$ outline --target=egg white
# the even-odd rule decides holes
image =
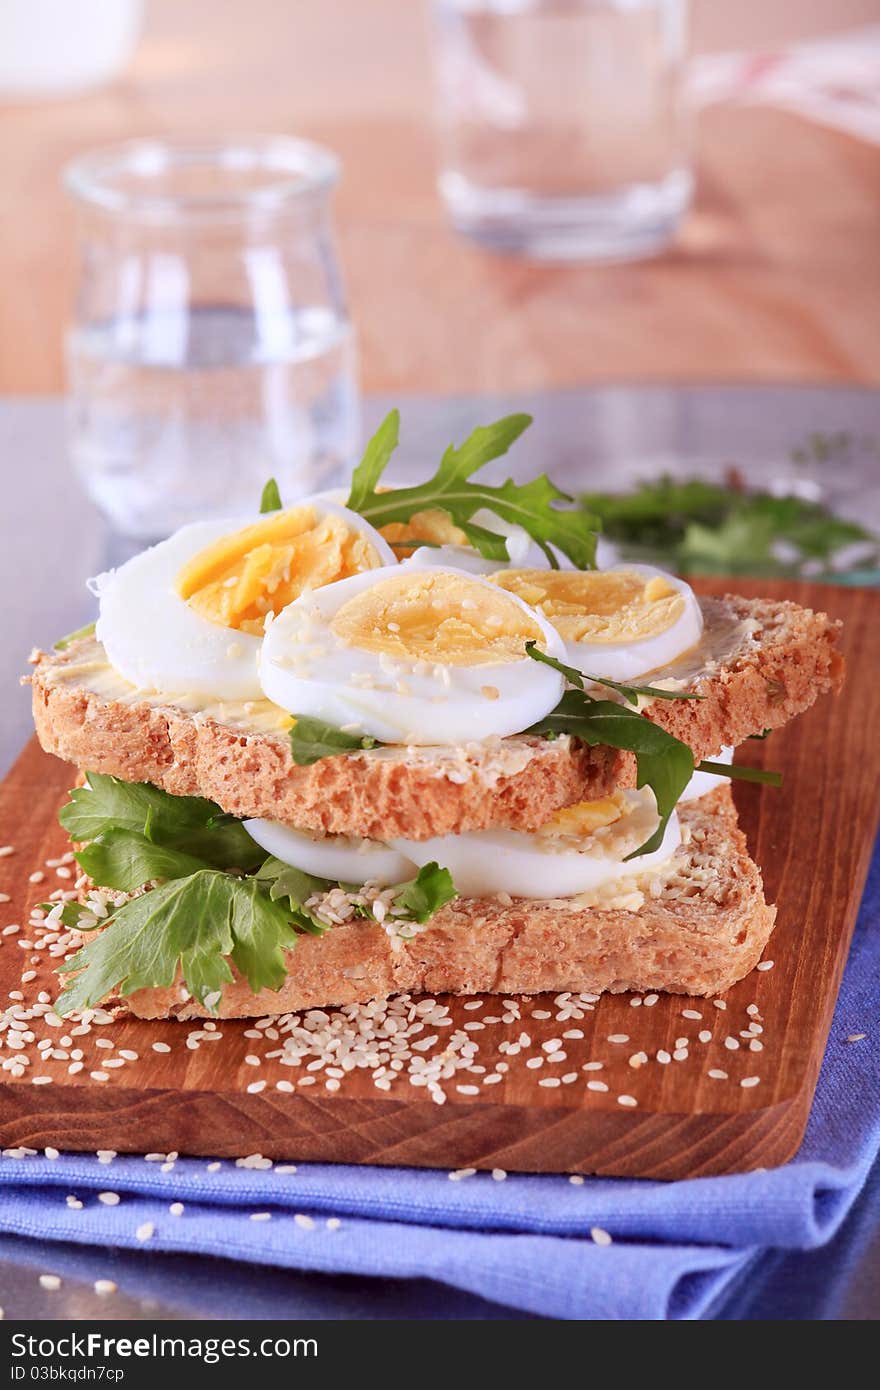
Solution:
[[[249,819],[244,822],[245,828],[255,841],[270,854],[285,863],[312,875],[330,880],[359,885],[370,882],[384,887],[408,881],[418,872],[414,862],[401,852],[382,842],[344,835],[314,836],[305,831],[265,819]]]
[[[572,847],[570,835],[558,839],[544,832],[530,833],[498,829],[443,836],[421,841],[396,838],[389,843],[419,866],[435,861],[450,871],[457,891],[465,897],[490,896],[504,891],[513,897],[532,899],[566,898],[592,891],[617,879],[630,878],[665,863],[680,845],[681,835],[677,814],[671,814],[661,846],[655,851],[625,863],[625,858],[651,835],[659,823],[652,792],[626,792],[629,809],[625,825],[606,827],[613,835],[585,834],[580,849]]]
[[[267,519],[261,515],[248,515],[187,525],[162,542],[137,555],[116,570],[100,575],[89,584],[100,600],[96,636],[104,646],[109,662],[125,680],[145,691],[213,697],[230,701],[245,701],[263,698],[258,669],[261,637],[214,623],[197,614],[176,591],[176,580],[183,566],[201,551],[229,534]],[[379,533],[360,516],[325,499],[306,498],[293,506],[314,505],[317,515],[336,515],[369,540],[384,565],[394,563],[393,552]]]
[[[517,733],[537,722],[557,704],[565,684],[561,674],[524,656],[516,661],[468,666],[444,663],[440,652],[436,662],[419,662],[361,648],[340,639],[329,626],[342,605],[366,589],[402,573],[398,564],[347,578],[295,600],[267,626],[260,658],[260,678],[265,695],[293,715],[315,717],[354,733],[371,736],[384,743],[416,745],[456,744]],[[565,647],[552,625],[513,595],[508,595],[539,628],[548,653],[560,660]],[[499,592],[483,578],[446,567],[448,573]],[[490,699],[482,691],[491,688],[498,693]]]
[[[591,675],[625,682],[648,674],[668,665],[700,641],[703,630],[702,610],[691,587],[680,578],[653,566],[630,563],[621,563],[601,572],[627,571],[643,574],[647,580],[653,577],[664,578],[684,599],[684,610],[678,619],[664,632],[622,642],[582,641],[564,640],[567,664]]]

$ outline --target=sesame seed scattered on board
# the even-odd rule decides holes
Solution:
[[[750,1088],[758,1085],[761,1077],[755,1076],[744,1077],[740,1082],[740,1086],[744,1088]]]
[[[271,1213],[267,1212],[255,1212],[250,1214],[249,1219],[253,1221],[267,1221],[271,1219]]]
[[[38,1282],[41,1288],[48,1291],[56,1291],[61,1287],[62,1279],[57,1275],[48,1273],[40,1274]]]
[[[313,1218],[307,1214],[297,1213],[294,1216],[294,1221],[297,1226],[305,1230],[310,1230],[314,1229],[316,1224]]]
[[[591,1238],[594,1244],[601,1246],[609,1246],[613,1243],[611,1235],[605,1230],[599,1227],[592,1227],[590,1233]]]
[[[184,1203],[177,1201],[169,1205],[169,1212],[172,1216],[179,1217],[184,1213]]]
[[[340,1229],[342,1225],[340,1218],[332,1217],[327,1219],[325,1224],[328,1231],[335,1231]]]
[[[854,1043],[862,1040],[866,1038],[867,1034],[863,1033],[854,1033],[847,1036],[846,1041],[848,1043]]]
[[[621,1033],[615,1033],[607,1035],[607,1041],[613,1044],[622,1044],[630,1041],[629,1035]]]
[[[681,1011],[681,1016],[690,1020],[696,1020],[698,1021],[702,1019],[702,1014],[697,1010],[686,1008]]]
[[[586,1083],[586,1089],[595,1092],[608,1092],[609,1088],[606,1083],[596,1080],[591,1080]]]
[[[154,1224],[148,1221],[143,1223],[136,1228],[135,1236],[138,1241],[144,1242],[150,1239],[154,1233],[155,1229]]]
[[[113,1280],[107,1279],[99,1279],[94,1282],[94,1290],[98,1295],[105,1296],[112,1294],[117,1291],[117,1285]]]
[[[119,1194],[115,1192],[107,1191],[98,1194],[98,1201],[103,1204],[109,1206],[114,1206],[119,1204],[121,1199]]]
[[[491,1176],[494,1181],[503,1181],[507,1178],[507,1174],[506,1170],[499,1168],[493,1168],[491,1171]]]
[[[724,1080],[728,1079],[728,1073],[722,1069],[716,1068],[709,1069],[707,1074],[711,1079]]]
[[[627,1107],[635,1107],[639,1104],[635,1097],[627,1094],[622,1094],[617,1097],[618,1104]]]
[[[571,1185],[580,1186],[584,1185],[585,1179],[583,1175],[577,1174],[573,1174],[569,1176],[568,1180]]]
[[[757,963],[756,969],[760,972],[768,971],[774,967],[775,962],[772,960],[765,960]]]

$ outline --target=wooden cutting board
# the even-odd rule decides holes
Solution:
[[[791,598],[842,618],[849,677],[842,697],[826,700],[769,740],[745,744],[742,760],[783,770],[782,790],[739,785],[735,795],[752,854],[763,869],[767,896],[779,906],[779,920],[765,956],[775,964],[738,984],[720,1004],[676,996],[585,999],[555,996],[400,1002],[377,1006],[370,1066],[350,1069],[322,1061],[334,1039],[350,1052],[354,1026],[344,1010],[308,1016],[280,1033],[273,1023],[154,1023],[122,1018],[81,1033],[52,1016],[38,992],[56,990],[46,952],[27,947],[29,909],[56,887],[71,888],[66,865],[45,866],[68,849],[55,814],[72,779],[70,769],[30,744],[0,790],[0,843],[15,849],[0,861],[0,888],[11,899],[0,907],[0,924],[21,925],[0,935],[0,1000],[40,1016],[12,1024],[0,1037],[0,1142],[2,1146],[232,1156],[260,1153],[275,1159],[613,1174],[672,1178],[727,1173],[782,1163],[796,1151],[805,1128],[877,827],[880,769],[880,595],[864,590],[737,580],[737,591]],[[448,1060],[444,1103],[438,1104],[412,1078],[416,1069],[443,1052]],[[721,581],[699,584],[701,591],[722,593],[732,585]]]

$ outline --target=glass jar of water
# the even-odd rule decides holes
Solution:
[[[338,482],[354,461],[359,429],[354,347],[333,237],[329,198],[339,172],[335,155],[309,142],[283,137],[186,144],[136,141],[86,155],[69,165],[64,178],[81,211],[81,270],[74,320],[68,336],[71,447],[74,464],[90,495],[122,533],[154,540],[194,518],[253,513],[266,478],[276,476],[285,502]]]
[[[670,241],[690,203],[692,184],[685,92],[687,0],[432,0],[440,157],[439,187],[455,228],[490,248],[551,260],[622,260],[654,254]]]

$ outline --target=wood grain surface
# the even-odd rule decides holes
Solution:
[[[775,964],[737,984],[722,1003],[667,995],[635,1007],[630,996],[604,996],[595,1006],[565,996],[438,1000],[452,1022],[422,1054],[475,1042],[474,1072],[462,1070],[446,1083],[447,1102],[435,1105],[402,1068],[389,1091],[377,1090],[369,1068],[334,1074],[304,1058],[296,1067],[266,1055],[284,1046],[272,1024],[225,1021],[215,1028],[121,1018],[78,1034],[39,1003],[39,990],[56,991],[44,954],[22,944],[31,905],[71,882],[44,863],[67,848],[54,817],[72,772],[30,743],[0,791],[0,842],[15,849],[0,861],[3,920],[22,929],[0,934],[0,998],[20,1012],[0,1037],[0,1144],[80,1150],[157,1151],[229,1157],[258,1152],[273,1158],[364,1163],[603,1173],[671,1178],[732,1172],[781,1163],[798,1148],[811,1103],[877,826],[880,753],[876,732],[880,718],[880,595],[867,591],[743,581],[737,591],[790,598],[842,618],[849,676],[842,696],[826,700],[770,740],[745,745],[744,760],[780,768],[785,776],[782,790],[740,785],[735,793],[752,854],[763,869],[767,896],[779,906],[778,924],[765,956]],[[722,592],[730,585],[714,580],[697,585],[704,592]],[[39,1018],[20,1021],[35,1005]]]
[[[75,217],[59,186],[63,164],[84,150],[126,138],[267,130],[306,135],[330,145],[343,159],[344,173],[336,204],[342,260],[359,341],[363,387],[372,392],[490,392],[629,380],[880,382],[880,317],[877,313],[880,149],[778,110],[725,105],[702,112],[697,126],[697,204],[675,247],[657,260],[629,266],[541,266],[488,254],[452,233],[436,193],[427,5],[413,0],[223,0],[149,0],[145,35],[128,74],[116,84],[73,100],[0,105],[0,283],[0,392],[56,392],[63,386],[62,341],[73,304],[76,274]],[[766,0],[760,5],[719,5],[716,0],[696,0],[695,47],[720,50],[775,46],[876,20],[877,0]]]

